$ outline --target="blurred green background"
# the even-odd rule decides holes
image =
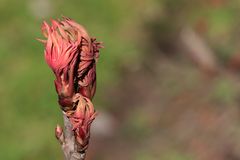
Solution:
[[[57,97],[53,83],[54,77],[44,60],[43,53],[44,46],[35,39],[42,37],[40,27],[43,20],[48,21],[52,18],[59,18],[63,15],[71,18],[85,26],[91,35],[104,43],[105,48],[101,50],[101,54],[97,68],[97,91],[94,101],[95,106],[99,113],[92,130],[92,137],[87,159],[96,160],[205,160],[240,160],[240,98],[239,94],[240,84],[239,72],[240,68],[240,11],[240,0],[141,0],[123,1],[105,0],[20,0],[0,0],[0,85],[0,159],[7,160],[25,160],[64,159],[60,147],[54,136],[54,129],[57,123],[62,124],[62,115],[57,103]]]

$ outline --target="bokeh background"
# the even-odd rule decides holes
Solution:
[[[53,83],[54,77],[43,58],[43,45],[34,39],[41,37],[40,25],[44,19],[48,21],[52,18],[58,18],[62,15],[70,17],[85,26],[91,35],[104,42],[105,48],[101,50],[101,55],[97,66],[98,78],[98,85],[94,103],[99,114],[93,125],[90,146],[87,159],[92,160],[216,160],[240,160],[240,62],[240,0],[121,0],[68,0],[0,0],[0,102],[0,160],[61,160],[63,156],[59,145],[54,136],[54,129],[57,123],[62,124],[62,115],[57,103],[57,97]]]

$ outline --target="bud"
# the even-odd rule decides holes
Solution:
[[[81,147],[82,149],[86,149],[88,145],[88,143],[90,136],[90,128],[91,124],[95,118],[96,117],[96,113],[93,106],[92,102],[88,98],[81,95],[82,94],[77,94],[74,98],[74,103],[76,106],[76,110],[73,112],[66,112],[67,116],[69,117],[70,121],[73,126],[73,130],[75,134],[76,139],[78,143]]]
[[[82,26],[78,24],[74,21],[68,18],[63,18],[63,20],[52,20],[52,24],[51,26],[44,22],[43,21],[42,30],[43,35],[48,39],[46,40],[39,40],[45,44],[45,59],[50,68],[52,69],[56,77],[54,82],[59,99],[59,103],[64,111],[71,110],[73,105],[72,99],[73,95],[77,93],[81,93],[82,95],[91,99],[94,95],[96,87],[96,61],[99,56],[99,48],[102,48],[101,43],[96,42],[96,39],[90,38],[86,30]]]
[[[55,129],[55,134],[56,138],[60,141],[61,144],[63,141],[63,130],[62,129],[58,124]]]
[[[52,20],[50,25],[43,21],[42,32],[46,39],[47,40],[40,40],[45,46],[45,60],[54,73],[56,78],[54,82],[58,96],[60,106],[72,124],[75,137],[76,140],[79,145],[80,150],[84,150],[87,148],[90,135],[90,127],[93,120],[95,119],[96,115],[93,105],[91,101],[95,93],[96,87],[96,63],[99,56],[99,49],[102,48],[101,43],[97,42],[95,38],[90,38],[86,30],[74,21],[65,17],[61,20]],[[62,127],[58,126],[55,130],[55,135],[59,140],[63,135]]]

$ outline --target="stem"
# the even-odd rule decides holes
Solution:
[[[65,114],[63,114],[64,124],[64,134],[58,139],[60,142],[65,158],[65,160],[84,160],[85,158],[85,152],[79,152],[77,149],[77,144],[74,136],[74,132],[72,130],[72,126],[69,120]]]

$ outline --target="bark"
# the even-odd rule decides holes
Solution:
[[[57,136],[57,138],[59,141],[61,145],[61,147],[65,157],[65,160],[84,160],[85,158],[85,151],[79,151],[77,145],[75,138],[74,133],[72,130],[72,125],[69,120],[65,114],[63,114],[64,124],[64,132],[59,136]]]

